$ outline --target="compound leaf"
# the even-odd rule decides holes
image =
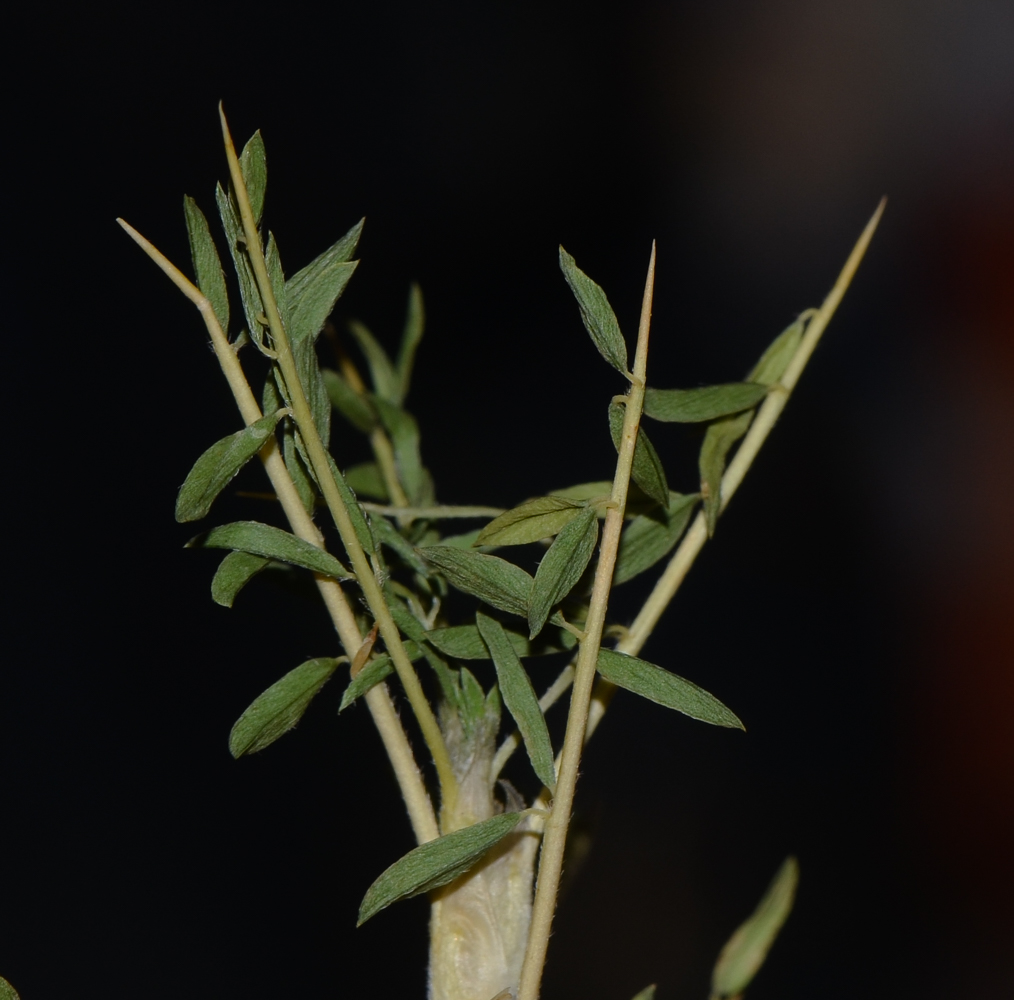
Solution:
[[[228,334],[230,310],[226,282],[220,259],[211,234],[206,218],[192,197],[184,196],[184,208],[192,259],[197,285],[210,302],[224,333]]]
[[[499,546],[518,545],[538,541],[556,534],[579,515],[585,504],[580,501],[558,496],[543,496],[525,502],[498,516],[483,528],[476,540],[475,545],[495,545]]]
[[[657,453],[647,437],[643,427],[639,427],[635,444],[631,476],[640,488],[652,499],[664,507],[668,505],[669,491],[664,469]],[[619,453],[624,421],[625,405],[612,402],[609,407],[609,416],[610,432],[615,448]]]
[[[743,382],[708,386],[691,389],[673,389],[667,390],[647,388],[645,392],[643,412],[647,416],[660,421],[688,423],[709,421],[753,407],[766,396],[768,386],[754,382]]]
[[[603,358],[622,374],[627,375],[627,348],[617,320],[603,289],[578,268],[573,257],[560,246],[559,251],[560,267],[579,305],[582,320],[596,347]]]
[[[529,598],[533,582],[532,577],[518,566],[498,557],[445,545],[436,545],[419,548],[423,559],[442,574],[451,585],[484,601],[494,607],[527,618]]]
[[[579,516],[562,529],[543,558],[535,575],[530,598],[528,614],[530,638],[534,638],[543,628],[552,608],[567,596],[581,577],[591,559],[598,537],[598,526],[595,508],[587,507],[580,512]]]

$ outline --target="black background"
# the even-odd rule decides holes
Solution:
[[[424,989],[426,903],[401,903],[356,932],[355,907],[372,878],[412,844],[406,819],[365,711],[334,715],[340,684],[327,687],[297,731],[260,756],[234,763],[225,745],[231,723],[259,691],[302,659],[336,649],[323,612],[295,596],[253,586],[229,613],[207,597],[214,558],[181,549],[193,530],[172,521],[174,493],[199,452],[239,424],[196,313],[113,223],[120,214],[184,266],[183,191],[213,212],[213,182],[225,174],[215,107],[223,98],[237,141],[262,128],[270,160],[267,216],[291,273],[366,215],[360,265],[335,318],[360,317],[393,347],[410,279],[422,283],[429,321],[410,400],[442,501],[502,504],[611,472],[604,403],[623,387],[591,349],[555,260],[561,241],[606,289],[630,337],[652,238],[660,247],[650,381],[665,387],[736,379],[798,310],[819,303],[881,194],[891,201],[868,258],[774,435],[645,654],[714,691],[747,721],[747,735],[715,730],[621,696],[585,759],[577,809],[593,848],[560,906],[543,995],[620,1000],[656,980],[660,999],[704,997],[713,956],[790,851],[803,866],[797,907],[751,997],[999,997],[1012,988],[1008,946],[1014,927],[1012,678],[1014,349],[1010,275],[1014,256],[1014,9],[985,0],[717,3],[273,6],[24,6],[8,25],[5,282],[7,429],[4,524],[9,551],[0,716],[0,970],[28,1000],[65,997],[420,997]],[[675,489],[693,490],[695,434],[666,427],[654,433]],[[630,620],[645,584],[616,593],[614,617]],[[261,512],[229,497],[213,513],[217,522]],[[351,436],[333,444],[341,465],[366,457]]]

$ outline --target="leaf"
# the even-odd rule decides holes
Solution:
[[[691,682],[652,663],[604,648],[599,651],[597,669],[600,675],[610,682],[665,707],[671,708],[697,720],[724,727],[746,729],[738,717],[715,697]]]
[[[771,343],[749,375],[747,380],[767,386],[773,385],[780,379],[799,346],[806,324],[804,319],[798,319],[788,327]]]
[[[699,456],[699,466],[701,481],[701,489],[709,536],[713,536],[722,505],[721,482],[725,469],[729,449],[746,433],[755,412],[751,410],[737,416],[720,420],[708,426]]]
[[[650,514],[638,515],[625,526],[619,545],[613,579],[614,586],[626,582],[652,566],[665,556],[675,545],[684,532],[696,505],[700,498],[700,494],[683,495],[671,492],[669,510],[658,508]]]
[[[463,625],[440,628],[429,631],[424,634],[425,640],[446,655],[456,659],[475,660],[487,660],[491,658],[489,650],[476,625]],[[530,656],[530,644],[528,639],[521,634],[508,630],[504,630],[509,642],[518,656]]]
[[[262,750],[295,726],[306,710],[310,702],[334,672],[339,662],[337,658],[315,658],[307,661],[292,670],[265,691],[247,708],[233,727],[229,741],[230,752],[234,758]]]
[[[238,593],[253,577],[270,564],[271,559],[241,551],[233,551],[228,553],[220,564],[212,581],[211,590],[213,600],[222,606],[231,608]]]
[[[591,559],[598,539],[598,526],[595,508],[587,507],[582,510],[577,518],[562,529],[542,560],[535,575],[529,602],[528,617],[531,638],[535,637],[543,628],[551,610],[568,595],[583,574]]]
[[[665,473],[657,453],[648,439],[643,427],[639,427],[637,439],[635,444],[631,476],[644,492],[663,507],[668,505],[669,491]],[[610,431],[615,448],[619,453],[624,421],[625,404],[611,403],[609,407],[609,417]]]
[[[198,536],[187,543],[187,547],[224,548],[258,555],[294,565],[340,580],[353,578],[352,574],[342,566],[340,562],[327,552],[281,529],[252,521],[241,521],[224,525]]]
[[[475,866],[491,848],[513,831],[522,818],[523,813],[503,813],[481,822],[430,841],[415,848],[387,869],[369,888],[361,904],[357,926],[362,924],[395,901],[431,891],[449,883]]]
[[[375,405],[384,426],[390,436],[399,479],[412,505],[420,505],[426,502],[429,483],[429,478],[422,464],[420,453],[420,438],[418,426],[411,414],[379,397],[375,401]]]
[[[470,738],[485,718],[486,714],[486,694],[481,686],[472,673],[466,668],[462,667],[458,672],[460,679],[460,716],[466,737]]]
[[[753,407],[767,395],[767,386],[752,382],[743,382],[708,386],[692,389],[674,389],[666,390],[647,388],[645,392],[643,412],[647,416],[660,421],[688,423],[709,421]]]
[[[230,310],[226,282],[218,253],[211,235],[207,220],[193,198],[185,195],[184,208],[191,253],[197,285],[210,302],[224,333],[228,334],[230,315]]]
[[[492,657],[497,674],[502,699],[517,724],[536,775],[549,790],[555,789],[556,779],[553,749],[544,717],[538,702],[538,698],[509,637],[499,622],[478,612],[476,616],[477,627]]]
[[[459,706],[460,701],[460,691],[456,675],[441,658],[431,651],[427,641],[427,634],[423,626],[415,617],[404,602],[392,593],[389,587],[385,595],[391,615],[402,634],[418,644],[429,665],[436,675],[444,697],[451,705]]]
[[[400,379],[384,349],[365,325],[353,319],[349,324],[349,329],[363,352],[370,369],[375,395],[396,406],[400,405]]]
[[[603,289],[578,268],[573,257],[560,246],[559,251],[560,267],[579,305],[583,322],[600,354],[620,373],[627,375],[627,348],[617,320]]]
[[[553,490],[551,496],[579,501],[584,501],[606,497],[611,497],[612,481],[596,481],[576,485],[562,489]]]
[[[290,328],[290,338],[294,344],[307,340],[314,341],[333,310],[338,299],[342,294],[358,265],[358,261],[333,262],[329,266],[320,269],[300,287],[298,294],[288,290],[287,301],[291,315]]]
[[[305,454],[301,449],[302,443],[291,420],[286,420],[283,432],[283,455],[286,466],[304,508],[312,518],[316,507],[315,483],[309,471]]]
[[[498,557],[444,545],[425,546],[419,550],[424,560],[441,573],[451,585],[484,601],[493,607],[527,618],[529,597],[533,581],[532,577],[518,566]]]
[[[176,519],[180,523],[202,519],[207,515],[216,497],[252,457],[257,454],[271,435],[280,417],[280,411],[266,416],[237,432],[218,441],[203,453],[192,468],[178,494],[175,513]]]
[[[402,403],[408,394],[416,350],[422,338],[425,324],[425,314],[421,290],[417,283],[412,283],[409,294],[406,319],[396,366],[398,381],[399,397],[398,402]]]
[[[355,494],[370,497],[382,502],[388,502],[387,491],[379,465],[374,462],[366,462],[349,467],[344,474],[346,482]]]
[[[243,179],[249,198],[255,224],[259,226],[263,211],[267,180],[266,151],[261,133],[258,129],[244,147],[239,159]]]
[[[369,661],[352,681],[344,691],[339,708],[339,714],[356,700],[393,673],[394,669],[390,656],[383,654]]]
[[[790,856],[782,865],[753,914],[737,929],[722,949],[713,972],[712,992],[715,997],[736,997],[746,989],[764,962],[769,950],[791,911],[798,882],[799,870],[796,859]]]
[[[20,1000],[18,993],[8,981],[4,978],[0,976],[0,1000]]]
[[[543,496],[525,502],[498,516],[483,528],[476,540],[476,545],[490,544],[501,546],[527,544],[555,535],[567,524],[576,518],[586,506],[582,502],[558,496]]]
[[[367,398],[355,392],[342,375],[331,369],[323,368],[321,372],[324,386],[332,406],[354,427],[364,433],[370,433],[378,422],[378,418]]]
[[[306,266],[289,278],[287,284],[287,296],[291,305],[297,304],[303,297],[309,287],[315,284],[320,276],[335,265],[345,263],[351,260],[359,241],[365,220],[363,218],[340,239]]]
[[[246,251],[246,243],[241,224],[235,208],[229,196],[220,183],[216,188],[216,200],[238,281],[241,299],[250,337],[261,352],[265,352],[264,334],[265,326],[263,321],[264,312],[256,282]]]
[[[344,504],[351,520],[357,538],[367,554],[375,554],[375,546],[373,536],[365,516],[353,492],[349,487],[330,454],[328,454],[329,467]]]
[[[641,991],[632,1000],[655,1000],[656,985],[652,984]]]
[[[385,518],[381,516],[370,521],[378,541],[398,554],[404,563],[410,568],[423,575],[427,575],[427,567],[412,544]]]

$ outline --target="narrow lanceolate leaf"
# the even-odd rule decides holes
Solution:
[[[636,995],[632,1000],[655,1000],[656,986],[654,984],[647,987]]]
[[[709,425],[700,451],[699,466],[701,481],[701,491],[709,536],[714,534],[722,504],[721,481],[725,470],[728,453],[733,446],[746,432],[755,412],[751,410],[737,416],[723,419]]]
[[[657,506],[653,512],[636,516],[624,527],[619,546],[613,580],[614,586],[626,582],[652,566],[664,557],[675,545],[685,530],[695,507],[700,498],[699,494],[682,495],[672,492],[668,511]]]
[[[419,285],[414,282],[410,288],[405,325],[396,365],[399,393],[399,403],[403,402],[408,394],[416,351],[423,335],[425,323],[425,315],[422,294]]]
[[[583,502],[559,496],[543,496],[528,501],[500,515],[483,528],[476,540],[476,545],[496,545],[501,546],[525,544],[555,535],[567,524],[578,516],[585,507]]]
[[[260,351],[265,352],[265,328],[264,313],[259,291],[246,251],[246,243],[239,217],[231,199],[220,183],[216,188],[216,200],[238,281],[241,300],[250,337]]]
[[[350,261],[356,249],[365,220],[361,220],[344,235],[344,236],[305,267],[290,277],[287,282],[287,298],[293,306],[301,300],[308,287],[314,285],[321,276],[335,265]]]
[[[288,419],[284,422],[283,436],[283,456],[285,464],[305,510],[312,517],[315,511],[317,494],[314,480],[308,470],[308,463],[292,421]]]
[[[339,580],[352,578],[352,574],[342,566],[340,562],[327,552],[283,530],[257,522],[241,521],[217,527],[187,543],[187,547],[222,548],[246,552],[302,567]]]
[[[216,497],[250,459],[257,454],[271,435],[280,417],[281,412],[275,412],[264,417],[241,430],[215,443],[198,459],[181,488],[177,499],[175,515],[179,523],[201,519],[207,515]]]
[[[256,224],[259,224],[263,213],[267,179],[266,152],[262,136],[258,129],[246,144],[240,156],[240,167]]]
[[[417,572],[426,575],[427,567],[412,544],[398,532],[396,528],[384,517],[378,516],[370,521],[378,541],[398,554],[407,566]]]
[[[569,594],[584,572],[593,554],[598,538],[598,526],[595,508],[588,507],[582,510],[577,518],[562,529],[542,560],[535,576],[530,597],[528,615],[530,638],[534,638],[543,628],[552,609]]]
[[[559,251],[560,267],[579,305],[583,322],[600,354],[619,372],[627,375],[627,348],[617,320],[603,289],[578,268],[573,257],[560,246]]]
[[[586,501],[599,498],[609,498],[612,490],[612,481],[596,481],[576,485],[562,489],[553,490],[551,496],[558,497],[579,501]]]
[[[503,813],[484,821],[438,838],[415,848],[386,870],[370,887],[361,904],[358,920],[359,926],[393,902],[433,890],[447,884],[466,872],[479,862],[490,849],[512,832],[522,818],[523,813]]]
[[[640,488],[652,499],[663,506],[668,505],[669,491],[664,469],[657,453],[648,439],[643,427],[640,427],[635,445],[631,476]],[[619,452],[623,429],[625,408],[623,404],[613,403],[609,405],[609,417],[610,431],[615,449]]]
[[[383,502],[387,502],[389,498],[379,465],[374,462],[365,462],[352,466],[345,470],[344,475],[347,484],[357,496],[365,496]]]
[[[608,681],[663,706],[676,710],[697,720],[724,727],[746,729],[738,717],[715,697],[689,681],[646,661],[606,649],[600,649],[597,664],[598,673]]]
[[[376,551],[373,536],[365,516],[353,492],[338,469],[331,455],[328,453],[328,461],[333,478],[350,518],[359,543],[368,554],[372,554]]]
[[[752,382],[743,382],[708,386],[691,389],[673,389],[667,390],[647,388],[645,392],[643,413],[648,416],[659,421],[689,423],[709,421],[754,407],[767,394],[767,386]]]
[[[423,626],[416,618],[405,603],[388,589],[386,593],[387,602],[393,619],[401,632],[417,645],[437,677],[445,700],[453,706],[459,703],[459,689],[456,675],[440,657],[431,650],[426,640],[427,634]],[[408,652],[410,659],[414,659],[413,653]],[[405,643],[407,653],[409,643]]]
[[[343,694],[339,708],[339,713],[368,691],[391,675],[394,669],[392,661],[388,655],[384,654],[369,661],[347,687]]]
[[[8,981],[2,977],[0,977],[0,1000],[20,1000],[18,993]]]
[[[396,406],[400,405],[400,379],[386,352],[366,326],[360,322],[354,320],[349,323],[349,329],[363,352],[370,370],[375,394],[379,397]]]
[[[222,606],[231,608],[238,593],[247,583],[272,561],[267,558],[240,551],[232,551],[225,556],[212,581],[211,590],[213,600]]]
[[[424,560],[441,573],[451,585],[484,601],[494,607],[527,618],[529,597],[533,582],[532,577],[518,566],[498,557],[448,546],[425,546],[419,550]]]
[[[413,416],[406,411],[378,397],[374,402],[382,422],[390,437],[399,479],[412,505],[420,505],[426,501],[429,487],[429,477],[422,465],[420,450],[420,436],[418,426]]]
[[[289,324],[290,339],[294,344],[303,340],[316,338],[356,269],[359,261],[334,261],[327,266],[318,268],[294,291],[289,283],[286,287],[286,300],[291,318]]]
[[[489,650],[477,627],[473,625],[444,627],[426,632],[424,636],[425,640],[446,655],[456,659],[477,660],[487,660],[491,658]],[[521,634],[508,630],[503,631],[517,656],[529,656],[531,647],[528,639]]]
[[[229,746],[234,758],[261,750],[275,741],[296,725],[313,698],[336,669],[339,661],[335,658],[316,658],[305,662],[288,673],[259,696],[246,710],[234,726],[230,735]]]
[[[365,433],[371,432],[378,422],[378,418],[368,399],[354,391],[342,375],[334,370],[325,368],[321,370],[324,385],[332,406],[357,429]]]
[[[556,779],[553,749],[543,714],[539,706],[538,699],[530,680],[520,661],[508,636],[499,622],[478,612],[476,616],[477,626],[494,662],[503,701],[518,727],[536,775],[549,790],[555,789]]]
[[[198,286],[210,302],[224,333],[228,334],[230,311],[226,283],[220,260],[206,218],[192,197],[186,196],[184,200],[185,216],[193,264]]]
[[[804,320],[798,319],[781,333],[768,347],[748,377],[749,381],[768,386],[775,384],[781,377],[796,351],[802,338],[806,324]]]
[[[713,972],[712,983],[712,995],[721,998],[739,996],[748,986],[763,963],[773,943],[792,908],[799,877],[798,863],[794,857],[789,857],[782,865],[754,913],[738,928],[723,948]]]

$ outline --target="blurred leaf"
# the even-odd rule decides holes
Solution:
[[[470,549],[474,548],[481,529],[476,529],[472,531],[460,534],[445,536],[439,540],[439,544],[459,548]]]
[[[773,385],[780,379],[796,351],[802,338],[806,324],[804,320],[798,319],[781,333],[766,350],[757,364],[748,376],[748,380],[767,386]]]
[[[334,658],[316,658],[305,662],[288,673],[259,696],[244,712],[231,731],[229,744],[233,758],[262,750],[295,726],[306,710],[310,702],[333,673],[339,662]]]
[[[492,657],[497,674],[502,699],[517,724],[536,775],[549,790],[555,789],[556,779],[553,749],[543,714],[539,706],[538,698],[509,637],[499,622],[477,611],[476,619],[477,627]]]
[[[521,568],[498,557],[444,545],[425,546],[419,550],[424,560],[441,573],[451,585],[484,601],[494,607],[527,618],[529,596],[533,582],[532,577]]]
[[[424,333],[425,315],[422,294],[418,284],[412,283],[409,294],[406,319],[396,366],[398,377],[399,397],[397,402],[402,403],[408,394],[416,351]]]
[[[591,559],[598,539],[598,526],[595,508],[583,508],[578,517],[561,530],[541,562],[535,576],[529,601],[528,618],[531,639],[535,637],[543,628],[551,610],[568,595],[582,575]]]
[[[782,865],[754,913],[738,928],[722,949],[713,972],[712,983],[713,996],[721,998],[738,996],[746,989],[764,962],[769,951],[792,908],[800,871],[796,858],[790,856]]]
[[[265,327],[264,312],[256,282],[246,251],[246,243],[240,220],[230,197],[219,183],[216,189],[216,200],[238,281],[243,308],[249,335],[259,350],[263,353],[265,349],[264,335]]]
[[[560,267],[579,305],[583,322],[600,354],[620,373],[627,375],[627,348],[617,320],[603,289],[578,268],[573,257],[561,246],[559,250]]]
[[[181,523],[201,519],[207,515],[216,497],[252,457],[257,454],[271,435],[280,417],[280,412],[274,412],[237,432],[218,441],[203,453],[192,468],[178,494],[175,513],[176,520]]]
[[[423,467],[420,454],[420,437],[417,423],[412,415],[379,397],[375,401],[375,405],[384,426],[390,436],[399,479],[412,505],[423,505],[428,499],[429,478]]]
[[[395,552],[408,567],[419,573],[426,575],[429,570],[412,544],[383,516],[378,516],[370,521],[378,541]]]
[[[363,218],[338,241],[309,264],[289,278],[287,284],[287,295],[290,303],[294,306],[300,302],[309,287],[317,283],[318,279],[336,265],[349,262],[355,252],[365,220]]]
[[[476,625],[463,625],[435,629],[425,633],[425,639],[442,653],[455,659],[476,660],[487,660],[491,658],[490,653]],[[518,656],[527,656],[530,652],[530,641],[522,635],[512,631],[504,630],[509,642]]]
[[[363,352],[370,369],[375,395],[397,407],[400,402],[400,379],[385,351],[366,326],[359,321],[353,320],[349,322],[349,329]]]
[[[186,547],[224,548],[258,555],[305,568],[339,580],[354,578],[337,559],[325,551],[281,529],[251,521],[240,521],[218,527],[189,541]]]
[[[390,867],[371,885],[362,902],[358,919],[359,926],[395,901],[428,892],[447,884],[476,865],[492,847],[513,831],[521,819],[523,813],[503,813],[484,821],[438,838],[415,848]]]
[[[388,654],[382,654],[367,662],[360,672],[350,683],[343,694],[339,708],[339,713],[394,672],[393,664]]]
[[[213,600],[222,606],[231,608],[238,593],[247,583],[272,561],[267,558],[240,551],[233,551],[228,553],[220,564],[212,581],[211,590]]]
[[[684,532],[696,505],[700,498],[700,494],[683,495],[671,492],[668,511],[658,508],[651,514],[638,515],[625,526],[620,540],[613,580],[614,586],[626,582],[652,566],[665,556],[675,545]]]
[[[184,202],[185,215],[196,282],[201,291],[209,300],[224,333],[228,335],[230,316],[230,310],[226,283],[220,259],[205,216],[192,198],[185,195]]]
[[[724,727],[746,729],[738,717],[715,697],[691,682],[651,663],[604,648],[599,651],[597,666],[598,673],[608,681],[663,706],[676,710],[697,720]]]
[[[631,476],[640,488],[650,497],[662,506],[668,506],[669,490],[664,470],[656,451],[648,439],[643,427],[640,427],[635,445]],[[625,405],[612,402],[609,407],[609,417],[610,431],[615,448],[619,453],[624,421]]]
[[[728,452],[732,447],[746,432],[754,416],[754,411],[750,410],[735,417],[723,419],[709,425],[700,451],[699,462],[701,489],[709,536],[714,534],[721,508],[721,481],[724,474]]]
[[[375,549],[374,539],[366,518],[353,492],[349,487],[330,454],[327,455],[331,472],[334,480],[350,518],[357,538],[367,554],[375,554]]]
[[[369,497],[383,503],[387,502],[389,498],[380,468],[375,462],[367,462],[352,466],[346,470],[344,474],[346,482],[353,491],[358,495]]]
[[[643,411],[645,415],[660,421],[689,423],[709,421],[753,407],[767,395],[767,386],[751,382],[706,386],[693,389],[676,389],[666,390],[646,388]]]
[[[636,995],[632,1000],[655,1000],[656,986],[654,984],[647,987]]]
[[[19,995],[10,983],[4,978],[0,976],[0,1000],[20,1000]]]
[[[502,546],[531,543],[555,535],[567,524],[576,518],[585,507],[585,503],[558,496],[544,496],[527,501],[498,516],[483,528],[476,540],[476,545],[487,544]]]
[[[379,421],[368,399],[356,393],[341,374],[331,369],[323,368],[321,372],[324,385],[332,406],[347,419],[352,426],[364,433],[370,433]]]
[[[244,147],[239,159],[242,174],[256,225],[260,225],[265,198],[267,178],[266,153],[261,131],[257,130]]]

